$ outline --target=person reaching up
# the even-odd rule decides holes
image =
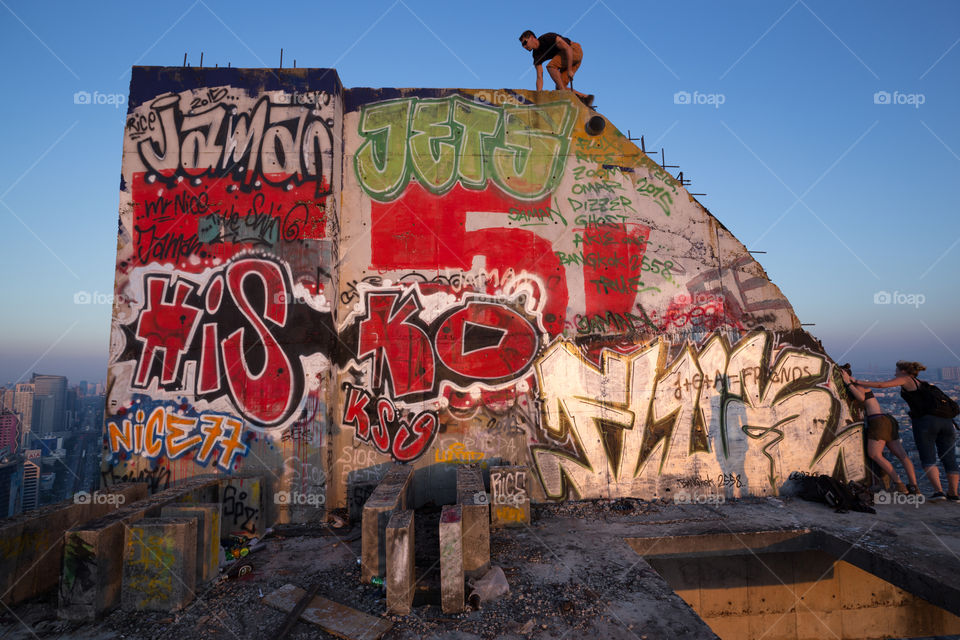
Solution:
[[[889,414],[883,412],[877,399],[868,387],[862,387],[853,382],[849,363],[839,367],[840,374],[849,393],[864,406],[865,415],[868,456],[888,475],[893,486],[902,493],[918,494],[917,480],[914,467],[899,438],[899,425],[895,418]],[[901,461],[910,483],[905,486],[892,465],[883,455],[884,446]]]

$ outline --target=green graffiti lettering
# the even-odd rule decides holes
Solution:
[[[359,126],[359,133],[365,139],[355,155],[355,172],[361,184],[369,193],[378,195],[380,200],[388,200],[400,195],[409,180],[409,170],[407,166],[405,148],[407,142],[412,99],[405,99],[368,105],[363,108]]]
[[[504,124],[503,145],[493,151],[494,179],[500,187],[507,191],[532,199],[546,195],[559,180],[564,164],[574,112],[564,102],[540,107],[518,107],[511,105],[504,105]]]
[[[451,115],[451,104],[449,100],[425,100],[418,103],[414,108],[409,147],[413,171],[418,181],[432,192],[445,192],[452,187],[456,178],[457,156],[457,149],[453,134],[453,128],[450,123]]]
[[[536,200],[551,192],[560,182],[570,142],[570,133],[576,118],[576,110],[567,101],[541,105],[507,105],[497,108],[470,102],[459,96],[441,99],[406,98],[367,105],[362,110],[358,131],[363,140],[356,153],[354,167],[359,184],[375,201],[391,201],[402,193],[412,176],[430,192],[440,195],[446,193],[459,181],[466,189],[484,190],[491,180],[504,191],[520,199]]]
[[[454,110],[454,121],[461,127],[459,172],[458,176],[462,185],[471,189],[485,189],[488,177],[485,159],[488,154],[487,149],[490,144],[487,140],[493,140],[499,126],[500,110],[475,103],[456,100]]]

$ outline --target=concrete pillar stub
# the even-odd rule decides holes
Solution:
[[[413,471],[412,467],[405,465],[395,465],[384,477],[364,505],[362,518],[361,581],[368,584],[373,577],[385,575],[387,565],[385,531],[393,511],[406,509]]]
[[[183,518],[144,518],[126,528],[123,552],[123,575],[121,601],[124,610],[148,610],[168,612],[181,609],[193,599],[196,587],[197,517]]]
[[[461,505],[448,505],[443,507],[439,527],[440,560],[441,578],[441,608],[444,613],[455,613],[463,611],[465,607],[465,582],[463,558],[463,538],[462,534],[463,516]]]
[[[490,518],[489,497],[485,491],[482,470],[474,465],[457,467],[457,502],[462,507],[463,555],[463,571],[468,576],[480,576],[490,568]]]
[[[386,576],[387,612],[403,615],[409,614],[412,608],[415,580],[415,571],[414,512],[411,510],[393,511],[386,529],[387,565]]]
[[[490,468],[490,479],[491,527],[521,527],[530,524],[530,498],[527,489],[527,479],[528,471],[526,466],[495,466]]]
[[[197,518],[198,529],[197,534],[197,585],[202,584],[217,577],[220,553],[220,540],[221,536],[220,525],[221,509],[218,503],[198,504],[193,505],[181,503],[162,508],[161,514],[162,518],[191,517]]]
[[[76,495],[73,499],[42,507],[0,522],[0,600],[8,606],[36,596],[57,586],[60,579],[63,554],[64,533],[71,528],[108,515],[124,504],[132,503],[147,496],[146,483],[121,483],[104,490]]]

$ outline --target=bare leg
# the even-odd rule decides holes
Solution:
[[[933,465],[925,468],[925,474],[933,487],[935,492],[942,492],[942,488],[939,471],[937,465]]]
[[[564,75],[557,67],[548,66],[547,70],[551,78],[554,80],[556,89],[561,90],[566,88],[564,85],[566,84]]]
[[[884,441],[869,439],[867,441],[869,457],[875,461],[878,466],[888,475],[893,483],[897,484],[901,482],[891,463],[884,457],[882,453],[885,445]]]
[[[554,81],[557,90],[568,90],[574,93],[581,98],[586,98],[587,95],[573,89],[570,85],[574,76],[568,71],[562,71],[554,67],[548,66],[547,70],[550,76]]]
[[[914,467],[900,440],[887,442],[887,447],[901,462],[906,472],[910,484],[917,486],[917,479]]]
[[[950,495],[958,495],[958,485],[960,485],[960,473],[949,473],[947,474],[949,490]]]

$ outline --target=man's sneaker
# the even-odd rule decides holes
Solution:
[[[960,495],[954,494],[948,494],[946,497],[947,500],[953,502],[960,502]]]
[[[937,491],[930,496],[928,500],[932,502],[937,502],[946,500],[947,496],[941,491]]]
[[[920,492],[917,486],[913,484],[909,484],[908,486],[907,484],[908,493],[911,495],[918,495],[921,493]]]

